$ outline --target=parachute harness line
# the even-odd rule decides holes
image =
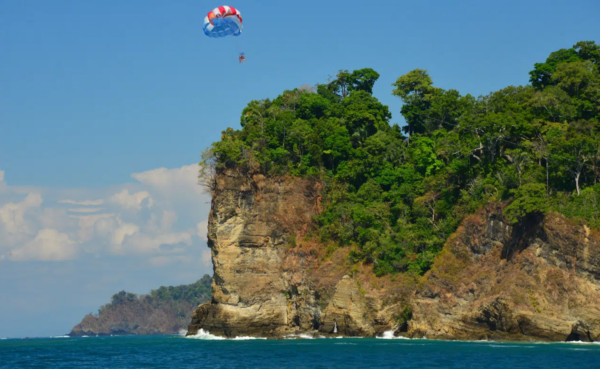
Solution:
[[[208,37],[215,38],[219,38],[229,36],[238,36],[242,33],[243,27],[243,22],[241,14],[237,9],[229,6],[221,6],[208,13],[204,20],[204,32]]]

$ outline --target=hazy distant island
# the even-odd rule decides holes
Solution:
[[[189,285],[162,287],[152,291],[147,295],[138,295],[122,291],[113,296],[110,303],[100,307],[98,314],[90,314],[84,317],[81,323],[77,324],[68,335],[72,337],[92,336],[129,335],[170,335],[177,334],[182,330],[186,330],[191,318],[192,311],[199,305],[210,300],[211,296],[211,284],[212,280],[210,276],[205,275],[195,283]]]

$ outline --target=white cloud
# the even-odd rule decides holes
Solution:
[[[38,218],[39,224],[40,229],[46,228],[50,228],[60,230],[67,230],[77,226],[77,220],[70,217],[66,209],[58,208],[53,208],[47,207],[42,209],[40,213],[36,214]]]
[[[5,172],[1,170],[0,171],[0,193],[4,191],[5,190],[7,186],[6,182],[4,182]]]
[[[139,232],[139,227],[134,224],[122,224],[114,231],[112,239],[112,252],[116,254],[120,254],[124,252],[123,251],[122,245],[124,241],[126,236],[131,236]]]
[[[50,261],[61,261],[74,259],[77,254],[77,243],[71,240],[68,234],[61,233],[53,229],[44,229],[39,231],[36,237],[22,247],[9,251],[9,259],[17,261],[35,260]]]
[[[161,230],[165,232],[170,232],[173,227],[173,226],[177,220],[177,213],[173,211],[167,211],[166,209],[163,213],[161,226]]]
[[[148,208],[152,208],[153,204],[153,201],[148,191],[144,191],[138,192],[134,194],[130,194],[128,190],[126,189],[112,196],[110,200],[124,208],[131,209],[142,210],[142,205],[146,199],[148,199],[147,206]]]
[[[161,168],[140,173],[133,174],[132,177],[143,184],[151,187],[162,194],[172,196],[194,194],[203,194],[203,189],[198,183],[198,165],[194,164],[174,169]]]
[[[44,201],[43,197],[38,193],[29,193],[22,202],[16,203],[10,203],[6,204],[0,208],[0,220],[4,225],[6,232],[15,234],[16,233],[27,233],[31,231],[25,219],[25,213],[31,209],[40,207]]]
[[[142,257],[174,257],[195,254],[194,260],[199,263],[201,248],[206,240],[207,226],[206,219],[210,209],[209,197],[197,183],[198,166],[194,164],[173,169],[161,168],[131,175],[140,183],[129,183],[108,188],[41,188],[8,186],[0,199],[0,255],[10,255],[6,259],[10,261],[33,260],[66,260],[88,254],[96,257],[126,255],[138,255]],[[4,184],[4,172],[0,171],[0,185]],[[3,199],[12,201],[2,203]]]
[[[122,248],[126,253],[130,254],[165,253],[179,253],[187,251],[185,246],[190,246],[192,243],[192,234],[189,232],[180,232],[178,233],[171,233],[158,235],[153,237],[146,234],[137,233],[123,242]]]
[[[62,200],[58,202],[61,203],[74,205],[89,206],[96,206],[104,204],[104,200],[88,200],[80,201],[70,200],[66,199],[68,200]]]
[[[204,241],[207,241],[208,226],[208,222],[207,221],[203,221],[197,224],[197,234],[200,239]]]
[[[202,252],[202,254],[201,259],[203,264],[206,268],[210,268],[212,265],[212,259],[211,252],[207,250],[206,250]]]
[[[176,212],[167,210],[163,210],[162,214],[159,218],[159,215],[155,213],[151,214],[150,218],[145,228],[146,232],[154,234],[164,233],[168,233],[172,231],[173,227],[178,220],[178,216]]]
[[[80,215],[76,216],[71,214],[70,218],[78,220],[78,224],[79,228],[78,235],[79,239],[84,242],[92,239],[94,235],[94,226],[99,220],[113,217],[114,214],[101,213],[103,214],[85,215]]]
[[[104,210],[104,208],[77,208],[75,209],[68,209],[69,212],[76,213],[83,213],[81,214],[89,213],[93,213],[98,212]]]

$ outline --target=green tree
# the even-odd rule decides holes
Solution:
[[[562,49],[552,53],[550,55],[544,63],[536,63],[534,66],[534,70],[530,72],[530,81],[533,87],[539,90],[541,90],[548,86],[552,85],[552,81],[551,77],[556,70],[558,65],[565,63],[577,62],[581,60],[576,50],[572,48],[568,49]]]
[[[546,198],[544,185],[539,183],[528,183],[517,189],[512,191],[514,195],[514,199],[510,205],[505,210],[505,214],[508,216],[511,223],[516,223],[523,220],[527,216],[531,214],[543,214],[550,208]]]
[[[373,92],[373,87],[375,83],[380,77],[379,73],[370,68],[364,68],[366,69],[357,70],[353,71],[349,78],[349,91],[364,91],[370,94],[374,93]]]
[[[426,133],[426,113],[430,106],[430,101],[431,95],[435,93],[438,89],[432,86],[433,82],[426,70],[416,69],[400,77],[393,85],[395,88],[391,94],[398,97],[403,100],[404,104],[401,111],[406,120],[407,124],[402,130],[410,136],[417,133]]]

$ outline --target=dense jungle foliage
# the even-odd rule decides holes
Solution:
[[[227,167],[274,176],[284,175],[314,177],[324,182],[324,210],[316,219],[320,241],[331,243],[330,248],[352,245],[351,262],[370,262],[377,275],[407,271],[419,274],[426,272],[448,236],[455,231],[462,219],[488,201],[511,201],[505,212],[514,223],[534,212],[559,211],[569,216],[585,218],[592,226],[600,227],[600,45],[589,41],[551,53],[545,62],[535,64],[527,86],[510,86],[485,96],[475,97],[435,87],[427,71],[415,69],[397,79],[392,93],[403,101],[401,112],[406,121],[406,126],[390,125],[391,111],[371,94],[379,75],[375,70],[340,71],[335,79],[312,89],[286,91],[276,98],[250,102],[241,114],[241,130],[227,129],[221,139],[203,153],[201,176]]]

